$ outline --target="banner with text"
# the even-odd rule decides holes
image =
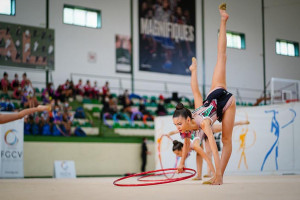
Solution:
[[[191,63],[191,58],[196,55],[195,49],[196,41],[195,12],[195,0],[184,1],[176,0],[161,1],[153,0],[139,0],[139,50],[140,54],[139,59],[139,70],[144,71],[185,75],[191,74],[188,68]]]
[[[22,119],[3,124],[0,125],[0,150],[1,148],[0,177],[2,178],[23,178],[24,176],[23,157],[23,152],[24,120]]]

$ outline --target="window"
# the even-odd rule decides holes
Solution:
[[[244,49],[245,49],[245,34],[232,32],[226,32],[227,40],[227,47],[231,48]]]
[[[276,54],[290,56],[299,56],[299,43],[295,42],[293,42],[285,40],[277,39],[276,42]]]
[[[15,0],[1,0],[0,3],[0,14],[9,15],[13,15],[14,17],[15,13]]]
[[[87,27],[94,28],[101,28],[101,14],[100,10],[97,10],[86,8],[76,6],[64,5],[63,16],[63,21],[65,24],[69,24],[74,25]]]

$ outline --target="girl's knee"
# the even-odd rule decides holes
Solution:
[[[232,138],[230,137],[222,137],[222,141],[223,145],[232,145]]]

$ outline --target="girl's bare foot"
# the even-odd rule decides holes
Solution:
[[[192,72],[197,70],[197,61],[195,57],[192,58],[192,63],[189,68],[190,71]]]
[[[229,17],[229,16],[226,11],[226,3],[223,3],[219,5],[219,10],[221,17],[221,19],[227,21]]]
[[[202,180],[202,177],[200,177],[196,176],[198,177],[193,177],[195,178],[191,179],[195,181]]]
[[[222,185],[223,183],[223,177],[221,176],[216,176],[216,177],[213,183],[211,184],[214,185]]]
[[[204,181],[203,184],[213,184],[213,183],[215,180],[216,179],[215,176],[213,177],[207,181]]]
[[[206,178],[210,178],[211,176],[211,174],[206,174],[202,177]]]

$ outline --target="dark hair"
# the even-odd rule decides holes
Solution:
[[[181,151],[179,150],[182,150],[183,145],[184,144],[179,141],[175,140],[173,142],[173,151],[177,150]]]
[[[173,115],[173,118],[181,116],[185,118],[186,120],[188,116],[189,117],[192,119],[192,114],[190,110],[184,107],[185,106],[181,103],[178,103],[176,106],[176,108]]]

